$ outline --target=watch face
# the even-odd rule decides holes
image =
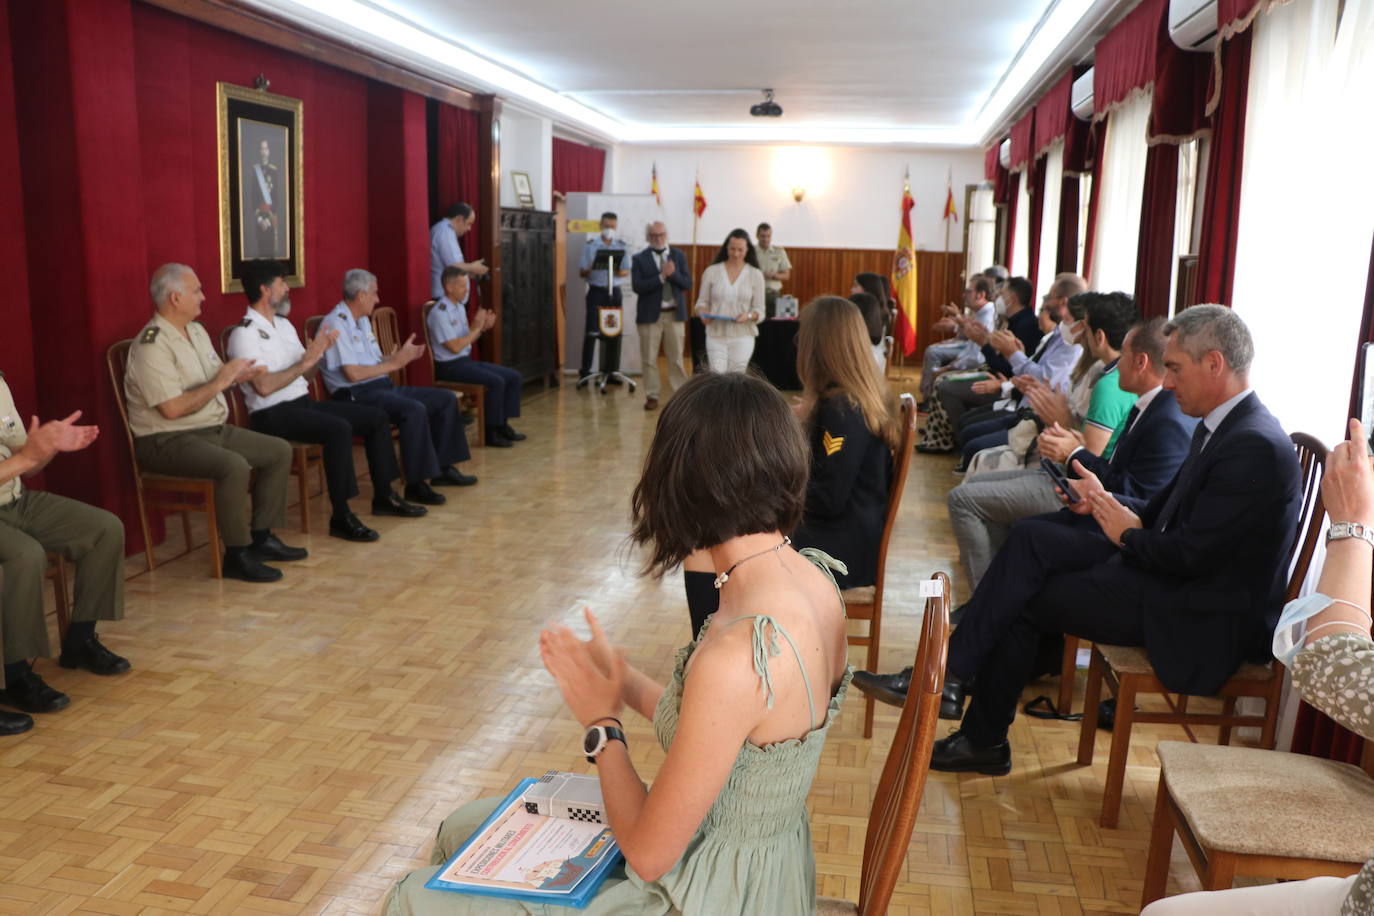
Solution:
[[[601,738],[601,733],[599,728],[592,728],[585,733],[584,740],[584,754],[592,754],[597,748]]]

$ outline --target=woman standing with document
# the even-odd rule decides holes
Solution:
[[[713,372],[743,372],[747,368],[758,332],[757,325],[765,311],[765,281],[749,236],[743,229],[735,229],[727,237],[714,261],[702,274],[699,296],[693,312],[705,323],[707,361]]]
[[[563,626],[542,632],[540,652],[572,714],[587,731],[584,749],[596,762],[606,814],[627,865],[607,878],[585,910],[595,914],[810,914],[816,910],[815,870],[806,800],[829,727],[838,714],[853,673],[846,661],[843,605],[830,570],[844,567],[819,551],[795,551],[783,535],[800,521],[810,459],[806,441],[787,403],[767,382],[744,375],[708,373],[694,377],[667,403],[632,501],[632,540],[649,551],[646,574],[662,576],[695,550],[707,551],[719,573],[720,609],[678,656],[670,682],[663,687],[629,664],[587,611],[592,638],[584,643]],[[430,867],[409,873],[393,890],[385,910],[391,916],[483,913],[554,914],[554,907],[426,889],[425,882],[500,804],[490,798],[460,807],[441,827]],[[619,719],[625,705],[651,719],[667,758],[649,790],[634,770]]]

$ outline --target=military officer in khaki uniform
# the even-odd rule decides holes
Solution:
[[[253,582],[277,581],[282,573],[262,561],[303,559],[308,551],[283,544],[270,529],[283,523],[292,450],[286,440],[230,425],[224,391],[234,384],[251,380],[266,371],[249,359],[234,359],[224,364],[216,355],[209,336],[197,319],[205,297],[195,273],[183,264],[165,264],[155,272],[149,287],[157,312],[132,343],[125,380],[127,407],[138,462],[144,470],[170,475],[214,479],[218,529],[225,545],[223,575]],[[251,479],[252,511],[250,525],[243,501]]]
[[[47,492],[26,489],[20,479],[38,473],[59,453],[84,449],[97,437],[98,427],[78,424],[80,410],[65,419],[40,424],[34,417],[27,427],[0,372],[0,575],[0,644],[3,648],[5,690],[0,691],[0,703],[31,713],[51,712],[67,706],[70,698],[44,683],[28,660],[51,655],[42,600],[48,551],[58,552],[75,563],[75,603],[58,662],[63,668],[84,668],[102,676],[128,671],[129,662],[105,648],[95,635],[96,621],[123,618],[123,530],[122,522],[110,512]],[[0,711],[0,735],[19,733],[33,727],[30,716]]]

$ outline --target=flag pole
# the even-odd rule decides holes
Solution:
[[[697,244],[699,217],[696,196],[696,189],[699,185],[699,165],[695,172],[694,187],[691,203],[693,214],[692,250],[690,268],[691,279],[694,285],[697,281],[696,274],[697,250]]]
[[[942,279],[942,296],[948,294],[950,288],[949,277],[950,237],[951,222],[947,208],[944,218],[945,228],[945,234]],[[947,176],[947,200],[952,200],[952,166],[950,166]]]
[[[895,333],[897,329],[894,325],[894,342],[893,351],[896,363],[896,376],[889,376],[890,380],[900,382],[913,380],[915,378],[905,373],[905,349],[897,340]],[[903,181],[903,206],[906,195],[909,191],[909,163],[905,166]],[[915,256],[915,243],[913,238],[911,243],[913,261]],[[893,362],[889,359],[889,371]],[[894,281],[894,295],[896,294]]]

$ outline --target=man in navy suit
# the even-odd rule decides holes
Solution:
[[[1188,454],[1172,482],[1149,499],[1113,495],[1082,462],[1074,461],[1076,501],[1065,511],[1018,523],[986,574],[968,614],[951,639],[948,668],[957,680],[977,679],[977,687],[959,730],[935,745],[931,766],[940,771],[1003,774],[1010,770],[1010,749],[1006,739],[1024,685],[1034,671],[1041,638],[1068,633],[1097,643],[1142,646],[1167,690],[1196,695],[1212,695],[1244,661],[1267,661],[1272,633],[1281,609],[1286,567],[1300,505],[1299,467],[1290,440],[1247,383],[1254,345],[1244,322],[1227,308],[1207,305],[1187,309],[1166,325],[1165,389],[1173,392],[1182,413],[1203,419],[1194,430]]]
[[[667,225],[657,220],[647,230],[648,246],[631,259],[631,283],[637,298],[636,323],[640,346],[642,381],[646,392],[645,410],[655,410],[659,403],[660,380],[657,363],[660,346],[666,351],[670,389],[674,391],[687,381],[683,366],[683,330],[687,315],[686,292],[691,289],[692,280],[685,255],[679,250],[668,247]]]

